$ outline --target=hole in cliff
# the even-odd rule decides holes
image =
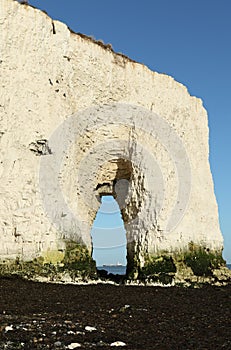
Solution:
[[[125,218],[124,213],[124,209],[129,201],[128,195],[129,189],[131,183],[133,166],[130,160],[121,158],[116,159],[112,159],[101,166],[100,171],[98,178],[98,182],[94,189],[97,199],[100,203],[102,196],[107,195],[113,195],[122,211],[123,220]]]
[[[127,249],[126,232],[124,227],[124,223],[121,214],[120,209],[118,204],[112,195],[101,195],[101,204],[95,218],[91,232],[93,248],[92,256],[96,263],[98,272],[101,277],[109,278],[116,275],[125,275],[126,271],[127,259],[126,261]]]
[[[56,34],[56,31],[54,22],[52,20],[52,33],[55,34]]]

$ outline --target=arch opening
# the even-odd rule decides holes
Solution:
[[[137,232],[137,228],[140,212],[143,207],[146,192],[144,184],[144,174],[129,158],[112,158],[101,165],[98,169],[97,176],[95,177],[94,192],[95,197],[101,206],[101,198],[108,196],[112,196],[116,201],[120,209],[120,213],[126,232],[126,261],[127,263],[126,276],[129,276],[136,269],[136,265],[139,264],[140,255],[139,244],[139,235]],[[92,244],[92,248],[94,249],[94,244]]]
[[[91,232],[92,244],[92,257],[96,262],[97,271],[101,277],[110,277],[110,275],[126,275],[127,261],[127,245],[126,232],[119,205],[112,194],[101,194],[101,204],[94,220]]]

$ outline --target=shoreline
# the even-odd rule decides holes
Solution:
[[[164,288],[157,286],[131,286],[104,284],[88,285],[80,285],[45,283],[35,282],[18,279],[6,279],[0,278],[0,285],[1,296],[0,303],[0,349],[6,349],[10,350],[19,349],[31,350],[36,349],[68,349],[71,344],[78,343],[82,349],[109,349],[112,343],[118,341],[125,343],[125,349],[135,350],[142,349],[152,350],[157,349],[165,350],[174,349],[230,349],[231,345],[230,332],[231,304],[231,285],[221,287],[206,285],[201,288],[180,288],[175,286],[168,288]]]

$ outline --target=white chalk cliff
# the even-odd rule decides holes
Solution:
[[[164,251],[171,252],[187,248],[189,241],[216,250],[222,250],[223,240],[219,226],[218,211],[209,163],[208,126],[207,114],[200,99],[189,95],[186,87],[169,76],[153,72],[144,65],[137,63],[105,46],[83,35],[73,33],[65,24],[53,20],[40,10],[11,0],[1,0],[0,7],[0,229],[0,259],[19,257],[26,260],[41,256],[50,256],[65,249],[65,240],[72,240],[85,244],[91,252],[91,238],[90,231],[103,194],[113,194],[120,206],[126,227],[129,259],[137,258],[142,266],[146,256]]]

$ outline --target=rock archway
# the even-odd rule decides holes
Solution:
[[[128,270],[140,270],[156,258],[165,256],[164,265],[171,266],[167,258],[193,251],[191,247],[203,247],[219,257],[223,246],[223,239],[220,231],[217,206],[209,163],[208,126],[207,114],[200,99],[190,95],[185,87],[169,76],[155,72],[121,54],[115,53],[112,49],[81,34],[72,33],[62,22],[54,21],[42,12],[29,6],[21,6],[16,1],[2,0],[0,25],[2,103],[0,110],[0,148],[1,164],[0,204],[1,238],[0,259],[23,260],[42,258],[46,262],[56,263],[70,258],[78,253],[68,254],[73,242],[82,248],[89,264],[91,247],[90,229],[99,206],[99,197],[109,192],[115,196],[120,205],[126,228],[128,245]]]
[[[137,188],[144,188],[142,182],[144,175],[140,173],[136,166],[129,160],[124,158],[119,158],[117,159],[113,159],[103,164],[98,175],[98,183],[95,189],[97,199],[100,200],[101,196],[106,195],[112,195],[116,200],[119,205],[126,230],[129,230],[127,234],[127,272],[129,273],[133,268],[134,263],[135,247],[134,248],[135,243],[133,239],[133,234],[131,231],[130,222],[136,219],[144,201],[145,191],[138,193],[132,195],[132,189]],[[139,173],[138,177],[133,175]]]

